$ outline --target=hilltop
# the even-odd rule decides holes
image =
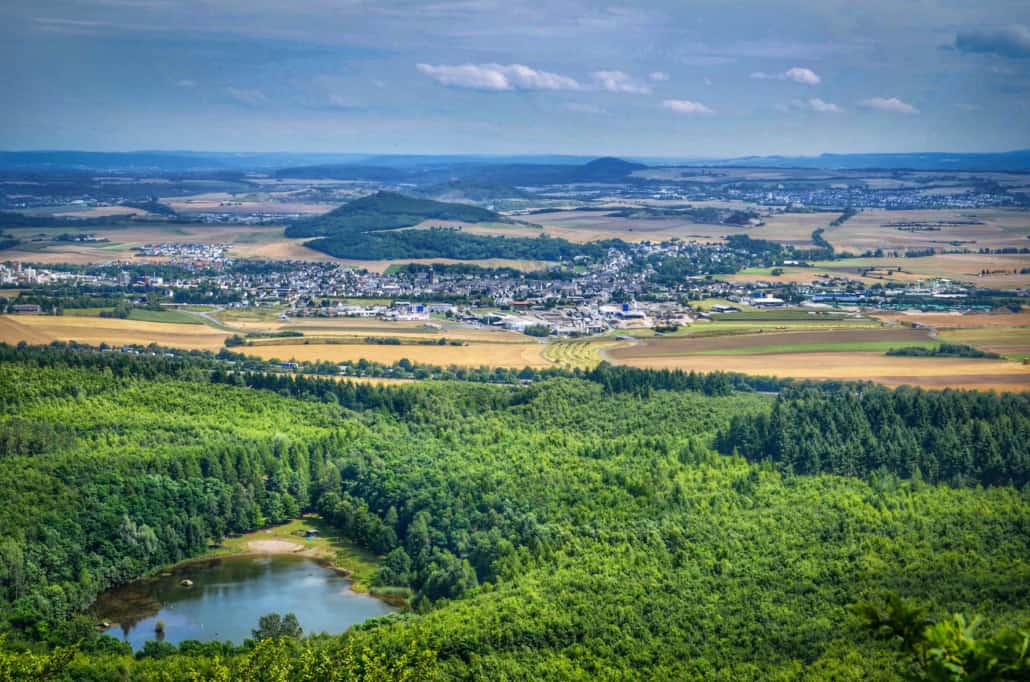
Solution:
[[[608,248],[604,243],[574,244],[565,240],[541,236],[536,238],[514,237],[494,237],[470,234],[447,226],[435,226],[428,229],[408,229],[429,220],[458,221],[466,223],[499,222],[514,223],[510,219],[490,210],[466,204],[442,202],[411,197],[393,192],[382,191],[348,203],[326,214],[288,227],[285,232],[287,237],[317,237],[305,243],[307,247],[341,258],[365,259],[430,258],[449,258],[469,260],[503,258],[561,261],[580,255],[599,257]]]

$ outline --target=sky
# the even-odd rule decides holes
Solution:
[[[510,0],[4,0],[0,7],[0,149],[280,151],[445,154],[561,154],[688,158],[868,152],[1000,151],[1030,147],[1030,0],[678,0],[622,3]]]

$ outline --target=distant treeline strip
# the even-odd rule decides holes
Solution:
[[[913,346],[891,349],[885,353],[889,356],[912,357],[956,357],[969,358],[1000,359],[1004,357],[996,353],[981,350],[965,344],[942,343],[935,347],[928,348]]]

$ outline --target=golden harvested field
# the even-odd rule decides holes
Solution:
[[[727,235],[746,234],[754,238],[780,241],[801,246],[811,245],[811,234],[816,228],[825,227],[839,216],[839,212],[779,214],[763,217],[764,225],[752,227],[696,223],[679,218],[626,218],[606,216],[603,212],[555,211],[524,217],[530,221],[542,225],[546,234],[580,243],[594,240],[618,238],[628,242],[661,241],[673,238],[703,242],[719,241]],[[508,234],[514,236],[534,236],[541,232],[528,227],[516,232],[516,226],[507,226],[506,230],[483,226],[470,226],[461,228],[481,234]],[[720,207],[749,208],[741,202],[689,202],[694,206],[716,205]],[[659,205],[661,202],[646,202],[650,205]]]
[[[545,233],[549,236],[563,238],[573,242],[583,243],[596,240],[617,238],[628,242],[659,241],[675,238],[700,241],[719,241],[725,235],[735,233],[740,229],[721,225],[702,225],[675,218],[652,219],[609,217],[602,212],[558,211],[526,217],[533,222],[543,225]]]
[[[829,224],[840,216],[840,212],[815,212],[813,213],[783,213],[761,217],[765,224],[760,226],[740,230],[753,238],[770,240],[803,247],[814,246],[810,236],[817,228],[828,228]]]
[[[389,337],[416,340],[437,340],[441,338],[491,343],[525,343],[526,337],[521,334],[493,328],[476,328],[455,324],[441,324],[441,329],[430,329],[420,322],[392,322],[374,319],[354,318],[301,318],[287,322],[227,321],[233,327],[255,332],[296,331],[302,332],[307,337],[338,337],[342,338]]]
[[[1006,391],[1030,391],[1030,367],[1012,361],[953,358],[921,358],[889,357],[877,352],[825,352],[748,355],[686,355],[662,357],[639,357],[623,360],[619,363],[637,367],[691,370],[703,372],[726,371],[807,379],[869,380],[891,386],[912,385],[928,388],[957,388]]]
[[[600,362],[605,351],[632,345],[632,342],[625,341],[608,338],[594,339],[565,340],[549,343],[543,353],[544,357],[552,363],[561,367],[569,369],[579,368],[584,369],[592,369]]]
[[[161,200],[180,213],[216,212],[221,213],[248,213],[259,212],[275,214],[300,214],[315,215],[325,213],[337,207],[340,203],[316,203],[290,200],[290,192],[263,192],[243,194],[232,194],[224,192],[215,192],[187,196],[171,197]]]
[[[2,315],[0,319],[0,341],[13,344],[23,341],[34,344],[45,344],[55,340],[72,341],[94,345],[105,343],[112,345],[137,344],[146,345],[152,343],[185,349],[220,350],[228,334],[213,329],[204,325],[190,324],[174,324],[129,320],[86,317],[30,315]]]
[[[244,348],[244,353],[268,359],[307,361],[321,360],[332,362],[357,361],[361,359],[387,364],[391,364],[405,358],[416,363],[446,366],[453,365],[472,367],[486,366],[511,368],[536,367],[546,367],[552,364],[542,356],[546,345],[539,343],[505,344],[471,343],[465,346],[350,344],[311,344],[296,343],[272,346],[256,346]]]
[[[864,209],[841,226],[829,228],[825,236],[835,249],[852,253],[862,253],[879,249],[896,250],[936,248],[941,249],[956,248],[951,242],[964,242],[958,246],[974,250],[982,248],[1027,247],[1030,233],[1030,210],[992,208],[988,209],[908,210],[892,211],[877,209]],[[898,229],[900,222],[934,229],[930,231],[911,231]]]
[[[91,263],[118,260],[164,260],[137,258],[133,249],[148,243],[180,243],[184,242],[227,243],[233,245],[230,254],[235,257],[300,257],[295,255],[261,256],[267,250],[274,252],[277,247],[289,251],[295,245],[294,253],[312,254],[308,260],[320,260],[318,253],[300,246],[300,240],[284,240],[282,226],[214,225],[203,224],[185,225],[154,222],[90,229],[91,233],[110,242],[102,243],[78,243],[30,242],[0,253],[1,259],[49,263]],[[67,231],[67,228],[14,228],[6,231],[21,239],[28,240],[41,233],[53,236]]]

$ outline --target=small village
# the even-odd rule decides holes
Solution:
[[[155,296],[173,304],[213,304],[232,309],[262,307],[280,309],[282,317],[356,317],[429,322],[436,317],[537,335],[587,336],[620,329],[677,327],[714,313],[732,313],[747,309],[795,307],[810,311],[875,309],[969,310],[985,307],[975,302],[976,287],[941,278],[867,285],[858,277],[821,273],[809,283],[781,282],[775,276],[745,283],[722,280],[711,273],[768,264],[760,256],[724,245],[674,241],[660,244],[644,243],[612,250],[599,262],[575,262],[536,272],[468,267],[392,266],[383,274],[331,263],[286,261],[256,264],[232,259],[229,244],[148,244],[140,254],[167,260],[150,275],[146,263],[113,262],[90,268],[35,267],[18,263],[0,264],[0,285],[32,290],[73,287],[84,291],[116,291],[143,305]],[[662,273],[668,260],[685,263],[699,273],[675,278]],[[9,313],[45,312],[37,305],[11,302]],[[805,265],[794,260],[780,265]]]

